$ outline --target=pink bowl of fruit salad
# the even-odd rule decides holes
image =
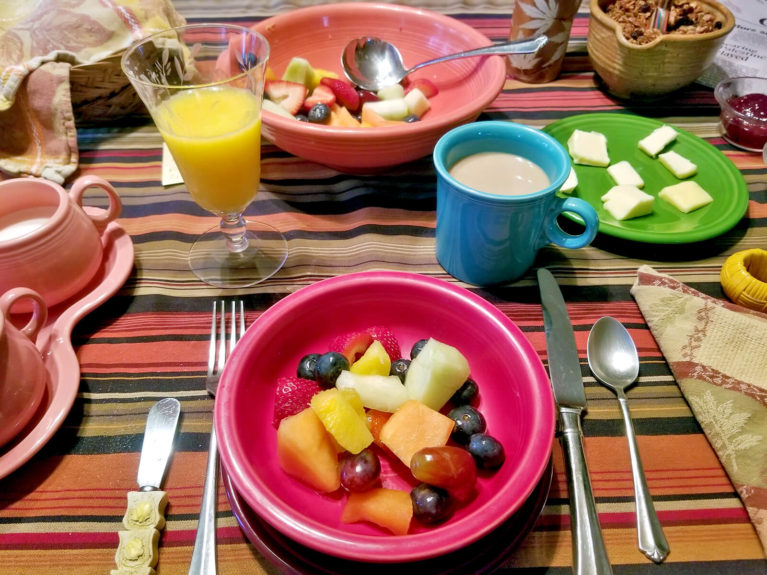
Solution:
[[[306,546],[337,557],[370,562],[418,561],[454,551],[489,534],[522,506],[538,484],[550,459],[555,427],[555,409],[548,378],[536,352],[519,328],[500,310],[474,293],[439,279],[402,272],[367,272],[326,279],[285,297],[257,318],[235,349],[221,379],[214,408],[222,462],[237,492],[259,516],[285,535]],[[370,373],[380,369],[389,370],[389,375]]]
[[[363,35],[375,36],[396,44],[407,67],[440,56],[488,45],[492,42],[480,32],[457,19],[427,10],[392,4],[351,2],[321,5],[293,10],[262,21],[253,27],[270,42],[270,59],[265,92],[268,103],[264,106],[262,131],[267,140],[291,154],[350,173],[368,173],[428,156],[441,135],[457,125],[473,121],[500,93],[506,78],[505,60],[500,56],[455,60],[421,69],[406,79],[408,90],[423,80],[428,109],[421,107],[416,121],[379,121],[363,118],[357,102],[349,105],[345,94],[334,86],[319,85],[323,76],[348,83],[341,67],[341,55],[347,43]],[[307,116],[312,103],[325,100],[329,93],[339,107],[333,119],[317,123],[295,120],[296,115]],[[303,66],[294,66],[296,59],[306,62]]]

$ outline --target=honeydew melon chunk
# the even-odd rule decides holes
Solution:
[[[393,121],[405,119],[410,112],[407,104],[404,98],[397,98],[395,99],[383,100],[367,102],[363,105],[363,109],[366,107],[375,112],[384,119]]]
[[[394,84],[392,85],[383,87],[377,91],[376,95],[382,100],[402,99],[405,95],[404,87],[399,84]]]
[[[281,116],[288,118],[295,119],[295,118],[287,109],[275,102],[271,100],[264,98],[262,105],[263,110],[265,110],[275,114]]]
[[[338,389],[354,389],[359,395],[364,407],[390,413],[395,411],[410,398],[404,386],[398,376],[366,375],[353,373],[349,371],[342,371],[338,377],[335,384]]]
[[[712,202],[713,198],[695,181],[686,181],[674,185],[665,187],[659,192],[659,196],[680,211],[686,213],[696,210]]]
[[[308,89],[312,89],[314,78],[314,71],[309,61],[304,58],[298,57],[293,57],[288,64],[281,79],[284,81],[288,81],[298,83],[305,85]]]
[[[410,398],[419,401],[432,409],[437,410],[441,409],[454,393],[466,380],[470,374],[470,368],[467,360],[456,348],[431,338],[426,343],[419,354],[412,360],[406,374],[405,387]]]
[[[644,192],[635,186],[629,185],[617,185],[610,189],[601,199],[604,203],[604,207],[616,220],[625,220],[634,218],[648,214],[652,212],[654,200],[653,196]]]
[[[418,88],[414,88],[405,95],[404,99],[408,106],[410,113],[420,118],[426,113],[430,107],[430,103],[427,97]]]

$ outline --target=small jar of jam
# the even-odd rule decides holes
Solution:
[[[720,117],[725,139],[733,145],[746,150],[756,152],[762,152],[767,142],[767,78],[749,77],[740,77],[722,81],[715,87],[715,96],[721,108],[721,113]]]

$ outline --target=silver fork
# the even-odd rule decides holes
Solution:
[[[218,458],[217,442],[214,424],[210,434],[209,453],[197,532],[189,571],[189,575],[215,575],[217,570],[216,553],[216,525]],[[208,393],[215,397],[218,383],[227,359],[238,341],[245,333],[244,305],[242,301],[231,301],[230,326],[227,346],[225,302],[220,301],[220,319],[218,319],[217,302],[213,301],[213,306],[206,387]],[[237,315],[237,304],[239,304],[239,319]]]

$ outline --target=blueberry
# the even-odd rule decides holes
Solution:
[[[307,116],[304,114],[298,114],[294,117],[299,121],[307,122],[309,121]]]
[[[313,380],[315,379],[315,373],[317,361],[320,356],[318,353],[309,353],[300,359],[297,369],[297,376],[301,378]]]
[[[403,383],[405,382],[405,377],[410,364],[410,360],[404,358],[400,358],[391,363],[390,371],[390,375],[394,375],[398,376]]]
[[[424,523],[435,523],[445,519],[451,514],[451,502],[447,491],[440,488],[429,485],[425,483],[421,483],[413,488],[410,493],[411,500],[413,507],[414,517],[418,520]]]
[[[420,119],[417,115],[413,114],[410,114],[403,119],[404,122],[409,123],[414,123],[419,121]]]
[[[411,349],[410,356],[412,360],[418,355],[425,345],[429,339],[422,339],[417,341],[413,345]]]
[[[329,121],[331,113],[330,108],[327,104],[323,103],[317,103],[310,109],[307,115],[308,121],[311,123],[319,123],[323,124]]]
[[[478,385],[469,377],[453,395],[450,400],[455,406],[470,404],[478,394]]]
[[[330,388],[334,386],[337,378],[341,371],[345,370],[349,370],[349,363],[345,356],[338,352],[331,351],[320,355],[316,362],[315,373],[315,379],[322,388]]]
[[[461,444],[466,445],[475,434],[483,433],[486,429],[486,422],[482,414],[472,406],[468,405],[464,405],[453,408],[447,416],[454,420],[455,424],[451,436],[452,439]]]
[[[502,444],[497,440],[491,436],[484,433],[477,433],[471,437],[467,448],[474,458],[479,468],[490,469],[494,469],[500,467],[505,459],[505,453]]]

